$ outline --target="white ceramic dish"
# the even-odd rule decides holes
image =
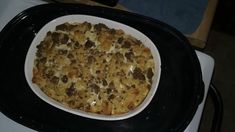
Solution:
[[[151,101],[155,94],[157,90],[160,78],[161,68],[161,63],[160,56],[158,50],[152,41],[146,36],[142,33],[135,29],[126,25],[110,20],[102,18],[92,16],[84,15],[66,15],[68,16],[63,16],[55,19],[46,24],[37,34],[36,36],[32,42],[27,54],[25,62],[25,73],[26,79],[30,87],[35,94],[40,98],[51,105],[55,107],[70,113],[84,117],[101,120],[120,120],[129,118],[139,113],[146,108]],[[118,115],[104,115],[92,113],[90,113],[83,111],[70,108],[56,101],[49,97],[41,91],[41,90],[36,84],[32,83],[32,78],[33,74],[32,71],[34,64],[35,56],[36,58],[35,54],[37,50],[36,46],[43,40],[46,35],[47,32],[55,30],[55,27],[66,22],[70,22],[71,23],[76,22],[81,23],[83,22],[86,21],[93,24],[103,23],[104,24],[110,28],[118,29],[122,29],[126,34],[129,34],[140,40],[147,47],[151,49],[151,52],[154,58],[155,64],[155,73],[153,77],[153,83],[151,88],[146,98],[145,99],[138,107],[131,111],[127,113]]]

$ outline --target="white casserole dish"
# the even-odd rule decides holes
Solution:
[[[84,117],[101,120],[120,120],[129,118],[136,115],[146,108],[151,101],[155,94],[157,90],[160,78],[161,70],[161,61],[160,56],[158,50],[152,41],[145,35],[139,31],[131,27],[121,23],[106,19],[92,16],[84,15],[66,15],[68,16],[63,16],[55,19],[51,21],[41,28],[41,29],[33,40],[30,46],[26,57],[25,64],[25,76],[28,83],[33,92],[40,98],[49,104],[55,107],[70,113]],[[32,82],[32,79],[33,75],[32,70],[34,65],[35,55],[37,50],[36,46],[43,40],[46,35],[47,32],[55,30],[55,27],[66,22],[72,23],[76,22],[78,23],[82,23],[86,21],[92,24],[94,24],[102,23],[111,28],[118,29],[122,29],[125,33],[130,35],[136,38],[141,41],[144,45],[150,49],[154,59],[155,63],[155,73],[153,77],[153,81],[152,86],[148,94],[142,103],[137,107],[135,109],[123,114],[117,115],[104,115],[92,113],[70,108],[56,101],[44,94],[38,86]]]

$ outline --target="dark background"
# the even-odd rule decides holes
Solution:
[[[233,35],[234,37],[235,33],[235,17],[234,13],[235,9],[235,1],[233,0],[219,0],[217,7],[217,8],[215,16],[213,23],[212,30],[214,30],[225,33],[226,34]]]
[[[220,92],[223,99],[224,109],[224,114],[221,128],[221,132],[234,132],[235,128],[235,102],[234,104],[235,96],[235,14],[234,16],[235,8],[235,0],[219,0],[219,1],[212,26],[206,47],[203,51],[208,54],[212,56],[215,60],[215,68],[213,77],[212,81]],[[212,116],[214,111],[211,98],[207,97],[206,103],[200,127],[199,132],[209,132],[211,126]]]

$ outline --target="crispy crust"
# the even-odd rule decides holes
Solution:
[[[154,61],[150,50],[143,45],[142,42],[131,36],[125,34],[121,29],[111,29],[103,24],[97,24],[93,25],[87,22],[82,23],[65,23],[57,26],[55,31],[51,32],[49,31],[42,42],[37,47],[36,58],[34,64],[32,81],[40,87],[42,91],[50,97],[63,104],[71,108],[79,109],[84,111],[101,114],[109,115],[122,114],[134,109],[144,100],[148,93],[151,86],[154,73]]]

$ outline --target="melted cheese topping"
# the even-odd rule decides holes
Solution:
[[[143,45],[142,42],[131,36],[125,34],[121,29],[111,29],[103,24],[99,24],[93,25],[87,22],[82,23],[65,23],[57,26],[55,31],[49,31],[42,42],[37,47],[36,59],[34,64],[32,81],[39,86],[44,93],[55,100],[71,108],[82,110],[88,112],[109,115],[122,114],[134,109],[145,99],[151,87],[154,73],[154,61],[150,50]]]

